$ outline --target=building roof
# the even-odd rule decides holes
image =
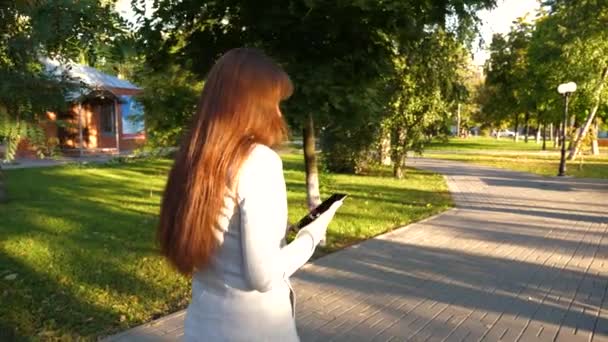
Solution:
[[[117,88],[131,90],[141,90],[141,89],[129,81],[104,73],[92,67],[74,63],[62,64],[54,59],[45,58],[40,62],[45,66],[47,73],[58,76],[64,74],[84,84],[88,89],[82,89],[78,91],[70,94],[66,97],[71,100],[78,98],[88,93],[92,90],[97,90],[101,89],[111,91]]]

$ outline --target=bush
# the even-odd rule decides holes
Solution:
[[[137,98],[144,105],[147,137],[150,144],[157,147],[168,147],[177,145],[181,136],[190,123],[200,95],[203,83],[192,74],[175,65],[171,65],[161,74],[152,73],[146,74],[142,78],[143,93]]]
[[[363,127],[365,128],[355,130],[341,129],[329,130],[327,129],[322,132],[321,139],[321,144],[323,152],[323,162],[329,171],[336,173],[342,173],[355,174],[360,173],[368,167],[372,161],[370,152],[373,148],[378,129],[373,127]]]

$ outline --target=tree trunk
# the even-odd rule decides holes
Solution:
[[[576,115],[573,113],[568,121],[567,127],[565,133],[566,140],[564,141],[567,143],[566,147],[567,151],[568,151],[573,148],[576,134],[575,132],[576,126]],[[574,112],[570,110],[569,110],[569,112]]]
[[[539,123],[537,127],[536,133],[536,137],[535,140],[536,144],[539,144],[541,141],[541,132],[544,131],[545,127]]]
[[[568,132],[574,132],[575,127],[577,127],[576,116],[574,113],[573,115],[571,115],[569,124],[568,128]]]
[[[525,138],[525,143],[528,143],[529,139],[529,119],[530,115],[528,111],[526,111],[525,116],[525,126],[524,130]]]
[[[399,157],[395,162],[393,168],[393,174],[396,179],[402,179],[404,175],[404,168],[405,160],[404,153],[399,153]]]
[[[597,116],[594,121],[593,134],[592,147],[592,155],[597,156],[600,154],[599,147],[598,139],[599,129],[599,122]]]
[[[391,135],[389,130],[388,129],[382,134],[379,149],[379,161],[382,165],[389,166],[387,165],[392,165],[391,158]]]
[[[554,127],[553,123],[550,123],[549,128],[550,139],[548,140],[553,141],[554,139],[554,130],[553,132]]]
[[[518,142],[519,140],[519,130],[518,132],[519,126],[519,112],[515,117],[515,123],[514,138],[515,142]]]
[[[601,103],[601,95],[604,85],[606,79],[608,75],[608,65],[603,70],[597,87],[596,88],[594,94],[594,104],[592,109],[585,123],[572,146],[572,147],[568,156],[568,160],[572,160],[576,157],[580,150],[582,141],[586,136],[591,125],[594,122],[595,116]]]
[[[407,155],[406,142],[405,140],[406,134],[405,130],[402,128],[396,128],[391,135],[392,139],[392,149],[393,173],[394,177],[398,179],[402,179],[405,173],[405,164]]]
[[[320,198],[318,174],[318,168],[315,147],[315,139],[313,119],[311,114],[309,114],[303,130],[303,142],[306,177],[307,199],[309,210],[316,208],[321,202]]]
[[[546,149],[546,140],[547,136],[546,127],[546,123],[543,123],[542,128],[542,150],[545,151]]]
[[[319,187],[318,167],[316,155],[316,148],[313,119],[311,114],[309,113],[303,132],[303,142],[306,179],[307,203],[310,211],[322,204],[321,203]],[[320,242],[320,246],[325,246],[326,241],[325,236]]]
[[[456,134],[455,134],[457,138],[461,136],[461,116],[460,111],[461,105],[462,104],[458,103],[457,112],[457,121]]]
[[[559,135],[562,127],[562,123],[560,122],[555,126],[553,144],[553,148],[556,148],[560,146],[560,137]]]
[[[4,177],[4,173],[3,173],[1,165],[0,166],[0,203],[4,203],[8,202],[8,196],[6,188],[6,185]]]

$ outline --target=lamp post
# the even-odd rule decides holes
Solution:
[[[564,116],[562,133],[561,142],[561,157],[558,176],[562,177],[566,175],[566,162],[565,158],[566,152],[566,134],[568,115],[568,110],[569,98],[570,94],[576,91],[577,87],[576,83],[572,82],[561,84],[558,87],[558,93],[564,96],[565,102]]]

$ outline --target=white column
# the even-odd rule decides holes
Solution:
[[[82,117],[82,102],[78,102],[78,117],[79,137],[79,153],[80,157],[83,157],[83,147],[84,149],[83,142],[83,136]]]
[[[119,140],[120,142],[119,119],[119,111],[118,100],[114,100],[114,110],[115,126],[115,130],[116,146],[117,154],[120,154],[120,145]]]

